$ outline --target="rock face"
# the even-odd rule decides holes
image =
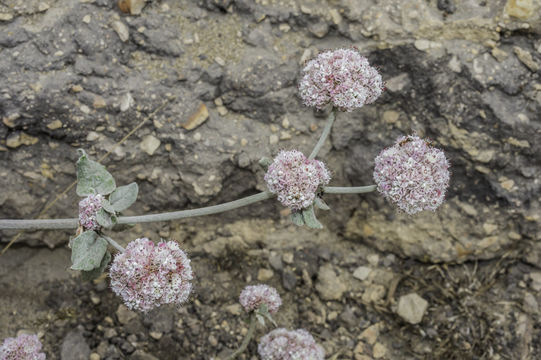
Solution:
[[[315,7],[311,1],[202,1],[148,2],[137,17],[119,11],[115,2],[61,0],[45,8],[37,1],[21,2],[17,7],[0,9],[0,118],[0,187],[0,216],[4,218],[31,218],[73,180],[77,148],[85,148],[91,156],[100,157],[167,99],[174,99],[111,154],[105,163],[121,184],[138,180],[141,192],[133,212],[165,211],[232,200],[265,188],[257,161],[284,148],[309,152],[323,122],[299,102],[295,91],[301,63],[322,48],[356,45],[380,68],[389,90],[373,104],[353,113],[339,113],[331,139],[320,154],[335,174],[332,185],[370,185],[374,157],[400,135],[414,132],[429,137],[447,153],[452,165],[452,181],[445,204],[436,212],[410,217],[399,213],[375,193],[334,202],[331,227],[353,241],[362,241],[401,256],[433,262],[457,262],[498,257],[510,248],[527,249],[522,257],[533,264],[541,260],[540,178],[541,126],[538,120],[541,107],[539,1],[480,2],[407,0],[403,2],[343,0]],[[75,195],[70,193],[46,214],[50,217],[74,217],[77,210]],[[55,246],[67,240],[67,234],[37,233],[24,235],[26,243]],[[278,205],[267,201],[247,215],[277,218]],[[191,127],[185,125],[202,107],[206,110]]]

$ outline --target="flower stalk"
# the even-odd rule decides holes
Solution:
[[[256,325],[257,323],[256,314],[255,312],[251,314],[250,318],[250,322],[248,331],[239,348],[230,355],[223,360],[231,360],[235,359],[238,355],[242,354],[246,349],[255,331]]]
[[[326,124],[320,137],[313,150],[307,159],[311,160],[315,158],[324,144],[331,131],[333,125],[336,117],[336,110],[334,107],[328,116]]]

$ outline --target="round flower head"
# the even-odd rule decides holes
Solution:
[[[97,230],[101,227],[98,223],[96,217],[97,212],[102,208],[103,195],[98,194],[96,195],[90,195],[85,198],[79,202],[79,223],[87,230]]]
[[[450,177],[449,164],[442,150],[435,148],[428,142],[414,135],[399,137],[393,146],[383,150],[375,159],[374,179],[378,190],[383,196],[396,203],[399,208],[409,214],[413,214],[423,210],[435,210],[443,202]]]
[[[264,303],[267,307],[270,314],[274,313],[278,310],[282,303],[281,299],[276,289],[272,287],[265,285],[254,285],[250,286],[246,286],[242,291],[240,295],[239,300],[240,304],[244,307],[245,311],[250,312],[256,310]]]
[[[258,346],[258,352],[262,360],[324,360],[324,351],[322,347],[315,342],[313,338],[306,330],[302,329],[291,331],[281,328],[272,331],[262,337]]]
[[[311,205],[314,200],[319,187],[329,184],[330,178],[330,173],[321,161],[307,159],[304,154],[296,150],[290,151],[281,151],[270,165],[264,178],[270,192],[278,195],[278,199],[283,205],[288,207],[295,211],[305,208]]]
[[[42,360],[46,359],[46,355],[40,352],[42,345],[37,336],[33,335],[22,334],[15,338],[6,338],[0,348],[0,360]]]
[[[147,238],[141,238],[129,243],[124,252],[116,255],[110,268],[111,286],[113,291],[122,298],[128,308],[145,312],[165,304],[175,304],[179,305],[186,301],[191,291],[192,270],[190,265],[190,261],[175,241],[161,242],[156,245]]]
[[[329,103],[340,110],[348,112],[373,102],[381,95],[384,89],[382,78],[377,69],[369,65],[368,60],[360,54],[358,50],[354,48],[321,52],[316,58],[307,62],[303,70],[303,76],[299,84],[299,90],[300,96],[306,106],[313,106],[321,110]]]

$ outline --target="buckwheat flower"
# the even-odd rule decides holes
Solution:
[[[102,208],[102,202],[104,198],[102,195],[99,194],[95,195],[90,195],[85,198],[79,202],[79,222],[84,229],[89,230],[99,230],[100,226],[97,221],[96,216],[97,212]]]
[[[307,62],[303,70],[303,76],[299,83],[299,94],[306,106],[312,106],[321,110],[330,103],[341,111],[349,112],[364,105],[374,102],[382,93],[384,89],[383,81],[377,69],[371,66],[366,58],[360,55],[359,51],[354,48],[323,51],[315,58]]]
[[[277,195],[279,201],[284,205],[295,211],[308,207],[313,203],[317,192],[320,187],[328,184],[330,180],[330,173],[322,161],[307,159],[304,154],[296,150],[289,151],[280,151],[268,168],[267,172],[264,178],[268,187],[269,191]]]
[[[322,347],[316,343],[311,335],[304,329],[289,331],[283,328],[279,328],[272,331],[262,337],[258,346],[258,352],[262,360],[324,360],[324,351]]]
[[[250,312],[256,310],[264,303],[267,307],[270,314],[274,313],[278,310],[282,303],[282,301],[276,289],[272,287],[265,285],[253,285],[249,286],[246,286],[242,291],[239,298],[239,302],[247,312]]]
[[[423,210],[434,210],[441,205],[444,200],[446,190],[449,184],[450,175],[449,170],[449,164],[442,150],[433,147],[428,141],[421,139],[415,135],[399,137],[392,147],[384,149],[375,159],[375,167],[373,176],[379,192],[385,197],[395,203],[401,209],[411,215]]]
[[[15,338],[6,338],[0,348],[0,360],[42,360],[46,359],[46,355],[40,352],[42,345],[37,336],[33,335],[22,334]]]
[[[116,255],[110,268],[111,288],[117,295],[121,297],[128,308],[145,312],[165,304],[175,304],[180,305],[186,301],[192,288],[191,281],[193,277],[189,259],[175,241],[161,242],[156,245],[147,238],[141,238],[129,243],[124,252]]]

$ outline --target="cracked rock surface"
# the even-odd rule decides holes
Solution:
[[[265,189],[259,158],[276,155],[280,149],[299,149],[308,155],[324,124],[324,117],[301,104],[296,90],[302,64],[323,49],[356,46],[380,70],[388,90],[374,103],[352,113],[339,113],[330,137],[319,156],[333,172],[332,186],[371,185],[374,157],[401,135],[413,133],[432,139],[450,159],[452,175],[446,202],[435,213],[403,214],[378,194],[324,196],[333,212],[317,213],[326,230],[319,232],[293,226],[280,203],[270,200],[218,216],[163,224],[140,225],[115,237],[124,244],[139,236],[175,238],[193,255],[198,289],[184,310],[168,309],[176,325],[159,328],[140,314],[123,323],[116,314],[121,301],[104,288],[106,281],[79,285],[75,273],[68,273],[69,253],[65,250],[70,231],[27,232],[0,262],[0,300],[1,339],[13,335],[22,328],[42,331],[46,351],[55,359],[75,340],[103,359],[132,358],[217,358],[240,342],[241,322],[233,306],[243,285],[257,281],[260,272],[292,305],[282,313],[279,323],[311,330],[331,355],[344,347],[343,358],[365,359],[464,358],[539,358],[539,320],[541,244],[541,1],[403,0],[215,0],[137,1],[144,6],[138,16],[122,12],[113,0],[3,0],[0,9],[0,218],[33,218],[75,179],[76,149],[83,148],[97,160],[168,99],[173,99],[154,117],[147,121],[103,162],[121,185],[138,181],[140,197],[126,215],[178,210],[230,201]],[[420,324],[405,324],[395,312],[399,297],[414,292],[429,303]],[[61,196],[45,217],[76,217],[78,199],[73,191]],[[7,244],[16,232],[1,232],[0,244]],[[368,268],[361,279],[352,274],[361,266]],[[21,316],[21,303],[33,311]],[[254,342],[247,353],[256,356]]]

